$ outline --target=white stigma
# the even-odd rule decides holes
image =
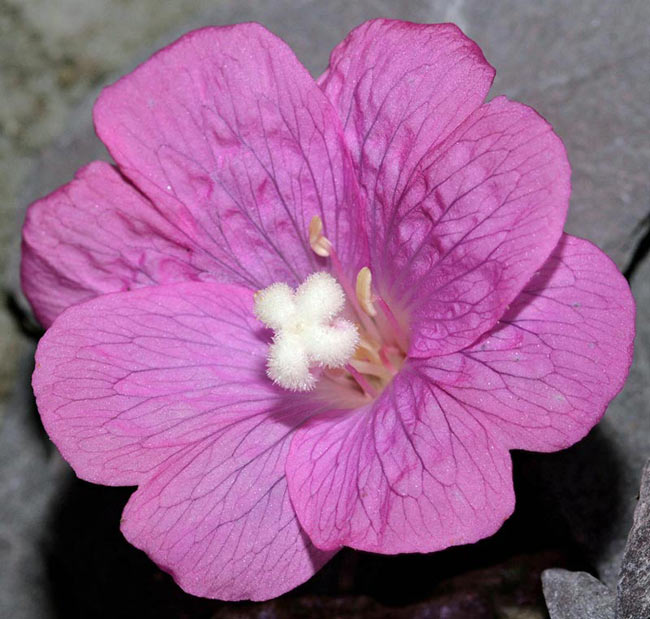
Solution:
[[[267,374],[274,382],[285,388],[296,391],[307,391],[315,387],[316,379],[309,369],[316,365],[330,368],[344,367],[353,355],[359,341],[359,334],[356,326],[348,321],[337,317],[345,305],[344,290],[330,274],[322,272],[310,275],[294,292],[286,283],[276,283],[256,293],[254,311],[258,319],[274,331],[273,343],[269,346]]]

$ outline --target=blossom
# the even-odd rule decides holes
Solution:
[[[484,102],[495,74],[478,47],[454,26],[375,20],[359,26],[332,52],[329,67],[316,83],[283,42],[256,23],[191,31],[101,93],[93,111],[96,129],[117,165],[95,162],[80,170],[72,182],[29,207],[24,230],[22,287],[47,330],[37,349],[33,386],[43,423],[62,454],[81,478],[100,484],[138,486],[125,508],[121,531],[191,594],[224,599],[263,599],[279,595],[306,580],[343,546],[381,553],[428,552],[478,540],[495,532],[514,510],[510,450],[554,451],[575,443],[596,424],[625,381],[632,355],[634,305],[627,284],[611,261],[591,243],[562,233],[570,193],[569,166],[563,145],[547,122],[530,108],[502,97]]]

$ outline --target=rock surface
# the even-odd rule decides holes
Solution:
[[[626,544],[618,586],[618,595],[616,605],[616,619],[634,619],[640,617],[650,617],[650,459],[644,470],[640,491],[639,501],[634,514],[634,522]]]
[[[565,141],[573,167],[573,196],[567,231],[596,241],[624,269],[636,250],[643,218],[650,212],[648,174],[650,163],[647,68],[650,60],[650,4],[645,0],[551,0],[539,4],[511,0],[408,0],[398,3],[382,0],[188,0],[183,2],[88,0],[0,0],[0,199],[0,272],[4,289],[19,297],[17,273],[20,223],[26,203],[69,180],[79,165],[106,154],[92,132],[90,110],[98,89],[133,67],[150,53],[194,26],[258,20],[286,39],[314,75],[326,67],[329,50],[353,27],[367,18],[382,16],[418,21],[454,21],[477,41],[498,72],[494,90],[533,105],[552,123]],[[388,603],[422,617],[460,617],[473,583],[448,590],[439,586],[457,573],[488,564],[495,591],[500,591],[499,563],[519,553],[561,547],[559,555],[543,555],[537,570],[553,566],[595,570],[613,591],[633,514],[641,470],[650,453],[650,259],[642,260],[632,282],[639,309],[637,352],[630,379],[599,428],[581,444],[561,454],[514,454],[519,500],[517,513],[495,540],[424,561],[416,557],[399,564],[366,558],[352,572],[353,591],[339,584],[347,572],[339,563],[302,593],[295,607],[308,617],[314,596],[338,592],[328,616],[378,616],[377,597],[396,580],[412,594]],[[172,596],[173,585],[147,562],[140,564],[116,531],[124,495],[100,487],[88,497],[41,432],[29,390],[33,341],[24,335],[12,303],[0,306],[0,614],[18,619],[107,616],[91,599],[102,592],[113,615],[131,603],[135,616],[182,617],[288,616],[289,601],[259,607],[203,605],[186,596]],[[543,617],[542,591],[520,575],[526,561],[509,562],[511,594],[479,599],[486,617]],[[384,573],[385,581],[364,590],[359,569]],[[401,573],[421,570],[432,582],[411,589]],[[113,536],[99,535],[94,527],[105,511],[113,516],[106,526]],[[159,595],[154,616],[136,597]],[[86,570],[88,544],[93,548],[94,569]],[[117,578],[133,599],[111,587]],[[120,580],[121,564],[134,571]],[[442,602],[452,604],[443,615]]]
[[[591,575],[585,572],[572,572],[561,569],[549,569],[543,573],[542,578],[544,593],[551,619],[614,619],[614,594],[602,583]]]

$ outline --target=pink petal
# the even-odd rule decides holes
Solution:
[[[312,418],[295,433],[287,463],[287,475],[291,498],[301,524],[316,546],[323,549],[334,549],[342,545],[380,553],[428,552],[475,541],[494,533],[513,510],[514,503],[509,452],[486,429],[481,422],[441,396],[434,385],[419,375],[418,360],[403,369],[373,405],[347,414],[333,413]]]
[[[428,360],[425,373],[451,399],[484,425],[486,429],[509,448],[543,451],[551,451],[567,447],[582,438],[601,418],[611,400],[622,388],[632,360],[634,332],[634,303],[628,284],[608,257],[589,242],[565,235],[553,254],[527,286],[497,326],[471,347],[457,354]]]
[[[155,284],[195,279],[204,271],[213,267],[213,260],[194,247],[185,234],[161,216],[150,202],[124,180],[114,168],[105,162],[95,162],[80,170],[73,181],[30,206],[24,223],[21,272],[23,288],[43,326],[49,326],[57,315],[70,306],[102,294]]]
[[[154,202],[160,211],[192,240],[193,245],[211,254],[216,264],[213,273],[221,280],[259,288],[278,280],[296,284],[324,264],[308,246],[308,227],[312,215],[321,215],[326,233],[351,271],[365,259],[365,240],[357,186],[337,113],[287,45],[258,24],[237,25],[193,31],[158,53],[134,71],[103,91],[93,110],[97,132],[124,173]]]
[[[532,276],[544,263],[561,236],[570,194],[570,170],[563,145],[550,126],[532,109],[501,97],[483,106],[469,117],[445,143],[422,160],[422,168],[400,199],[394,219],[386,229],[388,251],[383,250],[376,270],[392,287],[387,295],[404,303],[410,315],[412,333],[410,355],[423,357],[450,353],[468,346],[495,324]]]
[[[170,573],[185,591],[199,596],[232,600],[247,599],[260,600],[275,597],[299,585],[313,575],[334,553],[317,550],[298,524],[289,496],[284,470],[284,466],[295,419],[285,413],[281,422],[265,414],[232,421],[230,425],[166,463],[158,475],[143,485],[131,498],[124,511],[121,528],[128,541],[144,551],[162,568]]]
[[[606,255],[589,243],[566,235],[548,260],[523,291],[499,325],[470,348],[451,355],[409,362],[373,405],[350,414],[332,413],[309,420],[295,435],[287,463],[289,491],[300,522],[316,545],[327,550],[342,544],[365,550],[387,553],[434,550],[479,539],[495,531],[512,510],[514,504],[508,450],[515,448],[549,451],[567,447],[583,437],[602,416],[610,400],[621,390],[631,362],[634,331],[634,304],[627,283]]]
[[[58,318],[38,344],[33,385],[40,413],[48,433],[80,477],[92,482],[113,485],[134,485],[145,479],[174,453],[209,436],[226,422],[241,415],[256,414],[275,404],[279,393],[265,376],[267,345],[252,311],[253,292],[242,288],[206,282],[147,287],[136,291],[106,295],[69,309]]]
[[[552,250],[561,234],[568,204],[570,172],[564,148],[547,123],[530,108],[501,98],[481,107],[494,75],[478,47],[453,25],[420,25],[378,19],[360,26],[333,52],[329,68],[319,82],[344,119],[345,135],[367,197],[371,266],[379,292],[411,317],[411,356],[446,354],[469,345],[494,324]]]
[[[289,500],[285,477],[285,460],[292,429],[313,411],[309,398],[297,398],[274,387],[263,373],[267,344],[252,313],[253,293],[240,287],[205,282],[177,284],[103,296],[69,309],[56,320],[39,344],[33,383],[39,409],[49,435],[80,477],[94,482],[115,485],[141,484],[125,511],[122,528],[129,541],[146,551],[162,568],[172,573],[182,587],[193,594],[224,599],[262,599],[278,595],[308,579],[332,554],[316,551],[300,528]]]
[[[383,19],[366,22],[351,32],[332,52],[328,69],[318,82],[338,111],[344,123],[346,141],[356,165],[361,184],[366,194],[373,234],[377,234],[391,216],[398,198],[425,154],[442,141],[473,111],[482,104],[494,78],[494,70],[486,61],[479,47],[452,24],[419,24]]]

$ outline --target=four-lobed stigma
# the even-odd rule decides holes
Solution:
[[[349,321],[338,317],[345,304],[345,294],[338,282],[327,272],[320,272],[310,275],[294,292],[286,283],[276,283],[256,293],[254,310],[258,319],[274,331],[274,337],[269,349],[267,373],[275,383],[290,390],[306,391],[315,387],[316,379],[310,369],[316,365],[332,369],[345,366],[353,355],[359,341],[359,333],[357,327]]]

